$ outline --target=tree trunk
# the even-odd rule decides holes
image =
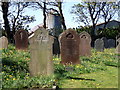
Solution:
[[[8,14],[9,2],[2,2],[2,6],[3,16],[5,28],[5,31],[7,34],[8,41],[11,43],[12,41],[11,40],[13,35],[12,35],[10,31],[10,27],[9,22],[7,16],[8,18]]]
[[[63,15],[62,8],[62,2],[58,2],[59,4],[58,3],[59,7],[58,6],[60,14],[61,20],[61,22],[63,26],[63,29],[66,30],[65,20]]]
[[[43,21],[44,25],[43,27],[46,29],[46,1],[44,1],[43,13],[44,19]]]

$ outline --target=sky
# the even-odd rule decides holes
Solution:
[[[65,23],[68,29],[69,28],[75,28],[79,26],[83,26],[82,22],[80,25],[76,22],[74,22],[76,21],[72,18],[76,16],[70,13],[73,5],[76,4],[80,3],[82,0],[64,0],[63,7],[62,6],[63,14],[65,19]],[[26,15],[36,16],[35,17],[36,21],[34,21],[34,22],[29,24],[29,25],[31,29],[40,24],[43,23],[43,15],[42,10],[39,9],[37,10],[30,8],[28,9],[26,9],[24,13]],[[1,19],[3,23],[2,14],[0,11],[0,21],[1,23]],[[1,11],[1,6],[0,9]],[[117,17],[116,20],[118,19]]]
[[[67,28],[79,27],[78,26],[80,25],[76,22],[74,21],[76,20],[73,20],[74,15],[70,14],[71,9],[73,5],[78,3],[81,1],[79,0],[73,0],[75,1],[71,0],[69,2],[65,0],[63,4],[62,10],[63,8],[63,13],[65,20],[65,21]],[[35,26],[40,24],[43,23],[43,15],[42,10],[38,9],[38,10],[33,9],[29,8],[31,9],[26,9],[24,13],[26,15],[36,16],[35,17],[36,21],[34,21],[34,22],[29,24],[29,25],[31,29],[35,27]],[[2,21],[3,23],[2,14],[0,11],[0,23]],[[0,9],[1,10],[1,6]]]
[[[67,28],[79,27],[78,26],[80,25],[76,22],[75,21],[73,18],[75,15],[72,15],[71,12],[70,14],[72,6],[75,4],[79,3],[79,1],[75,1],[77,2],[64,2],[63,5],[62,10],[63,8],[63,13],[65,20],[65,21]],[[25,10],[27,11],[23,14],[33,15],[34,17],[35,15],[36,21],[28,25],[30,25],[30,28],[34,28],[33,27],[42,23],[43,23],[43,15],[42,10],[38,9],[40,10],[36,10],[32,9],[33,10]]]

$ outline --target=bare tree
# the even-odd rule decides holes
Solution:
[[[10,27],[8,18],[8,14],[9,2],[2,2],[2,6],[1,4],[3,14],[4,24],[5,30],[7,34],[8,41],[11,42],[11,36],[12,36],[10,31]]]
[[[38,8],[43,10],[43,14],[44,18],[43,23],[44,21],[44,27],[46,27],[46,15],[48,12],[49,14],[51,10],[58,14],[60,16],[61,20],[61,22],[64,30],[65,29],[66,30],[65,20],[63,15],[62,8],[62,3],[64,3],[60,0],[49,1],[45,0],[44,1],[40,0],[40,1],[33,4],[33,7]],[[36,6],[36,4],[37,4],[37,5]],[[48,6],[48,7],[47,8],[47,6]],[[51,12],[51,14],[52,14],[52,13]]]
[[[93,28],[91,32],[91,35],[94,35],[95,27],[100,17],[101,9],[102,11],[105,5],[105,3],[103,2],[84,2],[73,6],[73,9],[71,13],[72,13],[78,16],[78,19],[79,21],[84,23],[85,24],[90,25],[91,22],[92,24],[92,28]]]
[[[108,23],[114,16],[118,10],[118,3],[114,2],[105,2],[105,6],[102,10],[102,11],[101,15],[103,19],[105,24],[104,23],[104,28],[106,28],[106,26]]]
[[[23,15],[24,11],[24,9],[29,7],[30,3],[28,2],[2,2],[1,8],[2,6],[2,11],[3,15],[4,23],[5,30],[7,34],[7,39],[8,37],[9,42],[13,43],[14,41],[14,35],[16,30],[21,29],[27,29],[28,27],[27,25],[25,28],[25,24],[33,22],[35,20],[33,16],[25,15]]]
[[[10,10],[9,15],[9,17],[8,17],[10,21],[11,27],[12,32],[13,30],[13,34],[15,34],[15,31],[21,28],[25,28],[23,29],[27,28],[25,26],[25,24],[30,23],[36,20],[33,18],[35,17],[27,15],[23,15],[24,11],[24,9],[28,8],[31,4],[32,3],[26,2],[11,2],[10,5],[11,3],[11,7],[9,8],[14,8],[12,9],[14,10]],[[15,8],[15,11],[14,9]]]

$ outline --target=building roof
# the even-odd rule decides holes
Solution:
[[[120,22],[115,20],[112,20],[107,23],[113,22],[116,22],[120,24]],[[95,26],[99,26],[105,24],[105,22],[103,23],[98,24]]]

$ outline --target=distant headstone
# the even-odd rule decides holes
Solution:
[[[108,48],[108,41],[106,37],[102,37],[102,39],[104,42],[104,48]]]
[[[84,31],[79,34],[80,39],[79,50],[80,56],[90,56],[91,54],[91,36],[86,32]]]
[[[116,48],[116,52],[120,54],[120,38],[117,39],[118,44]]]
[[[57,37],[54,37],[53,50],[53,55],[58,55],[59,57],[60,53],[60,48],[59,41]]]
[[[79,36],[76,31],[72,30],[73,29],[69,29],[65,31],[60,35],[59,39],[60,43],[61,55],[61,61],[62,59],[61,63],[64,64],[69,64],[67,63],[72,64],[80,64],[79,55]]]
[[[15,45],[16,49],[20,49],[25,50],[28,48],[28,32],[24,30],[18,30],[15,34],[14,39],[15,37]]]
[[[114,39],[108,39],[108,48],[115,48],[115,45],[116,43]]]
[[[103,52],[104,50],[104,41],[101,39],[96,39],[95,42],[95,48],[98,52],[99,51]]]
[[[30,73],[32,76],[47,75],[53,74],[53,69],[52,54],[52,48],[53,40],[54,40],[52,36],[49,36],[48,31],[43,28],[40,28],[34,32],[34,36],[29,39],[30,47],[31,60],[29,66]]]
[[[1,36],[3,37],[0,37],[0,49],[5,48],[9,47],[8,46],[8,40],[5,36]]]

